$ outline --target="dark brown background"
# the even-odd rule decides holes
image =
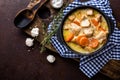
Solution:
[[[29,36],[19,29],[14,26],[13,21],[14,18],[17,12],[22,9],[26,7],[30,0],[0,0],[0,80],[89,80],[89,78],[84,75],[79,69],[79,63],[71,59],[66,59],[61,57],[57,54],[48,50],[45,52],[41,54],[39,48],[39,44],[36,40],[35,42],[35,46],[33,48],[29,48],[25,46],[25,39]],[[116,18],[117,22],[120,22],[120,17],[119,19],[120,14],[120,10],[119,0],[110,0],[113,11]],[[100,73],[98,73],[91,79],[94,80],[111,80],[110,78]],[[47,59],[46,61],[46,56],[49,54],[53,54],[56,58],[56,62],[53,64],[48,63]],[[118,23],[118,26],[120,26],[120,23]]]

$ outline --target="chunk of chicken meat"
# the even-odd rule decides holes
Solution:
[[[83,19],[80,24],[80,26],[85,27],[89,27],[90,25],[90,21],[87,19]]]
[[[103,31],[101,31],[94,37],[99,40],[100,43],[104,42],[102,41],[105,40],[107,36],[106,35],[107,33]]]
[[[71,25],[69,24],[65,24],[64,27],[65,31],[66,30],[70,29]]]
[[[86,14],[91,16],[92,14],[93,16],[93,10],[92,9],[88,9],[86,12]]]
[[[71,25],[70,30],[76,35],[78,35],[79,31],[80,33],[81,27],[74,23],[71,23]]]
[[[84,28],[83,31],[86,36],[92,36],[93,32],[94,32],[92,27],[87,27],[89,28]]]
[[[83,29],[82,27],[78,35],[79,36],[85,36]]]

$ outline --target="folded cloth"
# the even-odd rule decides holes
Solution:
[[[120,44],[120,32],[116,26],[116,22],[112,14],[112,8],[111,10],[109,0],[90,0],[86,2],[80,2],[80,0],[76,0],[74,1],[70,4],[63,10],[64,14],[63,17],[71,10],[75,8],[76,7],[84,5],[94,6],[101,10],[104,13],[110,18],[112,23],[113,23],[112,27],[114,27],[112,32],[113,32],[110,37],[110,39],[108,43],[107,44],[107,45],[103,50],[96,54],[88,56],[82,56],[78,54],[76,54],[70,51],[63,45],[59,42],[56,36],[57,35],[52,36],[51,38],[51,42],[52,44],[61,56],[67,58],[80,58],[80,70],[90,78],[100,71],[101,68],[111,59],[113,59],[120,60],[120,46],[119,48]],[[52,22],[48,27],[48,32],[52,31],[51,26],[52,28]],[[62,19],[61,18],[58,22],[57,20],[57,25],[59,26]]]

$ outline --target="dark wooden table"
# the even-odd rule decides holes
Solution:
[[[89,78],[82,73],[79,69],[79,63],[71,59],[66,59],[61,57],[57,54],[53,52],[48,50],[45,52],[41,54],[39,48],[39,44],[36,40],[33,48],[29,48],[25,46],[25,39],[29,36],[19,29],[14,26],[13,21],[15,16],[18,11],[26,7],[30,0],[0,0],[0,80],[89,80]],[[120,17],[119,19],[120,14],[120,10],[119,0],[110,0],[113,11],[117,21],[118,22],[117,24],[120,28]],[[113,80],[108,77],[100,73],[99,73],[95,75],[91,80]],[[56,58],[56,62],[53,64],[48,63],[47,59],[46,61],[46,56],[50,54],[53,54]]]

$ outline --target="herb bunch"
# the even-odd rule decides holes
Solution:
[[[41,46],[40,51],[41,53],[46,49],[45,46],[50,44],[50,40],[53,35],[55,35],[56,31],[57,33],[58,27],[59,29],[58,23],[60,20],[61,19],[62,19],[63,14],[63,10],[67,5],[67,4],[63,6],[60,11],[59,11],[57,16],[54,16],[53,20],[55,20],[51,23],[52,27],[51,25],[51,31],[49,33],[45,33],[45,37],[44,38],[40,44]],[[45,27],[46,27],[44,23],[43,25]]]

